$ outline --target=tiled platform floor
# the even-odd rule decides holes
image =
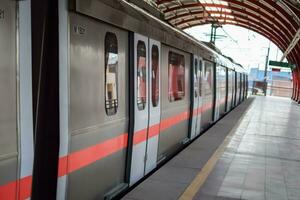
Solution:
[[[228,200],[244,199],[255,200],[265,199],[276,200],[282,200],[291,199],[300,200],[300,106],[287,99],[271,97],[256,97],[252,103],[251,99],[243,103],[236,109],[220,121],[212,128],[164,166],[124,197],[127,200],[152,199],[156,200],[163,199],[179,199],[202,169],[205,164],[225,138],[229,134],[230,141],[221,155],[213,169],[202,186],[196,190],[193,199],[200,200],[210,200],[214,199],[219,200],[223,199]]]
[[[217,199],[214,197],[224,197],[224,199],[237,199],[262,200],[266,199],[275,200],[300,200],[300,106],[287,99],[271,97],[257,97],[249,110],[237,128],[230,143],[227,147],[225,152],[216,164],[215,168],[197,194],[194,199],[204,199],[202,200]]]

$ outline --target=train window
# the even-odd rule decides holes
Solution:
[[[197,97],[198,95],[198,61],[199,60],[195,59],[194,64],[194,89],[195,87],[194,93],[194,97]]]
[[[202,69],[202,60],[199,60],[198,74],[199,80],[199,88],[198,86],[199,91],[199,95],[202,96],[202,89],[201,91],[202,83],[201,84],[202,79],[201,75]]]
[[[214,76],[213,72],[214,64],[212,62],[206,61],[205,62],[205,66],[204,79],[206,83],[205,84],[205,90],[203,91],[205,96],[212,95],[213,93],[214,84],[214,80],[213,76]]]
[[[153,107],[157,107],[157,106],[159,102],[159,50],[157,45],[153,45],[152,48],[151,52],[152,56],[152,75],[152,103]]]
[[[142,41],[138,41],[137,48],[137,105],[139,110],[144,110],[146,106],[147,100],[147,94],[146,90],[147,84],[146,86],[147,82],[146,76],[147,78],[146,69],[146,46],[144,42]]]
[[[194,72],[195,77],[196,75],[195,79],[198,75],[197,72],[198,74],[198,61],[199,60],[195,59]]]
[[[199,60],[199,70],[201,73],[202,69],[202,64],[203,66],[202,60]]]
[[[106,114],[110,116],[115,114],[117,113],[118,105],[118,43],[117,38],[115,34],[110,32],[107,32],[105,38],[105,104]]]
[[[184,56],[170,51],[169,54],[169,70],[168,68],[169,81],[168,85],[169,99],[170,102],[181,100],[184,98],[185,94],[185,61]]]

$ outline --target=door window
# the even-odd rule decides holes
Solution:
[[[199,60],[195,59],[194,64],[194,96],[197,97],[198,95],[198,61]]]
[[[205,70],[204,74],[206,83],[206,87],[204,92],[205,96],[208,96],[213,95],[213,86],[214,88],[213,81],[214,81],[213,76],[213,68],[214,66],[212,62],[206,61],[205,64]]]
[[[169,78],[168,89],[169,87],[168,93],[169,91],[169,100],[170,102],[182,100],[185,96],[185,60],[184,56],[170,51],[169,54],[169,66],[168,70],[169,74],[168,73]]]
[[[105,104],[106,114],[110,116],[111,115],[113,115],[117,113],[118,105],[118,43],[116,35],[113,33],[107,32],[105,38]]]
[[[157,107],[159,102],[159,50],[157,45],[153,45],[151,50],[152,70],[151,76],[152,78],[152,103],[153,107]]]
[[[199,92],[199,96],[202,96],[202,89],[201,91],[202,84],[201,86],[202,82],[201,84],[202,80],[201,74],[202,68],[202,64],[203,66],[202,60],[199,60],[198,75],[199,79],[198,83],[200,85],[198,86]]]
[[[147,85],[147,81],[146,76],[147,78],[146,69],[146,46],[144,42],[142,41],[138,41],[137,48],[137,106],[139,110],[144,110],[146,106],[147,100],[147,94],[146,89]]]

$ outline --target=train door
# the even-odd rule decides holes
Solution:
[[[226,104],[226,112],[230,111],[231,105],[231,101],[232,101],[231,97],[232,93],[232,89],[231,74],[231,70],[227,68],[226,69],[226,99],[227,97]]]
[[[160,48],[161,50],[160,42],[154,41],[156,40],[149,39],[149,88],[148,93],[151,100],[149,100],[149,122],[148,127],[147,142],[146,159],[145,174],[149,173],[152,170],[156,167],[157,161],[157,157],[159,133],[160,115],[161,110],[160,105]]]
[[[235,71],[232,70],[231,73],[231,78],[232,88],[231,99],[232,97],[231,105],[231,109],[235,107],[235,93],[236,89],[235,86],[236,88],[235,83]]]
[[[235,83],[234,89],[235,87],[234,92],[234,108],[238,103],[238,74],[235,70],[234,75],[234,85]]]
[[[235,106],[235,99],[236,85],[236,76],[235,71],[232,70],[231,76],[232,86],[232,95],[231,108],[232,110]]]
[[[191,135],[191,139],[195,138],[196,136],[200,134],[201,128],[201,114],[202,110],[201,105],[202,107],[201,82],[201,78],[202,64],[203,62],[201,58],[197,56],[194,56],[193,69],[193,83],[192,94],[193,98],[192,107],[192,116]]]
[[[215,76],[214,63],[211,62],[206,60],[204,61],[203,70],[202,83],[201,88],[202,86],[202,98],[203,100],[201,118],[201,128],[205,129],[206,128],[211,124],[213,117],[214,98],[215,94],[215,84],[214,79],[215,81]]]
[[[219,104],[219,117],[223,116],[226,111],[227,93],[227,71],[225,67],[224,66],[220,66],[219,69],[219,81],[218,79],[219,85]]]
[[[242,102],[243,98],[243,90],[244,92],[243,87],[243,75],[244,74],[240,73],[240,100],[238,101]]]
[[[242,100],[242,88],[243,90],[242,85],[242,75],[243,74],[239,73],[239,86],[238,84],[239,90],[239,97],[238,102],[240,103]]]
[[[241,94],[240,101],[243,101],[244,99],[244,74],[241,74]]]
[[[216,63],[215,74],[215,103],[214,101],[215,105],[213,121],[217,121],[219,119],[220,115],[221,92],[220,87],[221,83],[221,79],[220,70],[221,66],[217,64]]]
[[[160,71],[160,43],[158,42],[138,34],[134,34],[134,91],[134,119],[133,142],[132,156],[131,161],[130,184],[131,185],[135,183],[147,173],[156,167],[157,157],[158,141],[160,117],[160,103],[159,99],[160,85],[159,81]]]

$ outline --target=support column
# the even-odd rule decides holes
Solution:
[[[298,97],[299,85],[299,83],[298,70],[296,67],[295,71],[295,75],[294,73],[295,79],[295,85],[296,83],[295,88],[295,92],[294,101],[296,101]]]
[[[299,82],[299,71],[297,67],[294,71],[295,75],[294,73],[295,79],[295,87],[296,87],[294,100],[298,102],[299,98],[299,85],[300,87]]]
[[[298,67],[296,71],[297,73],[296,74],[297,78],[296,76],[297,82],[297,96],[296,100],[299,104],[300,102],[300,71]]]
[[[293,91],[292,98],[290,99],[295,100],[296,98],[297,84],[296,71],[296,70],[295,68],[292,72],[293,84]]]

